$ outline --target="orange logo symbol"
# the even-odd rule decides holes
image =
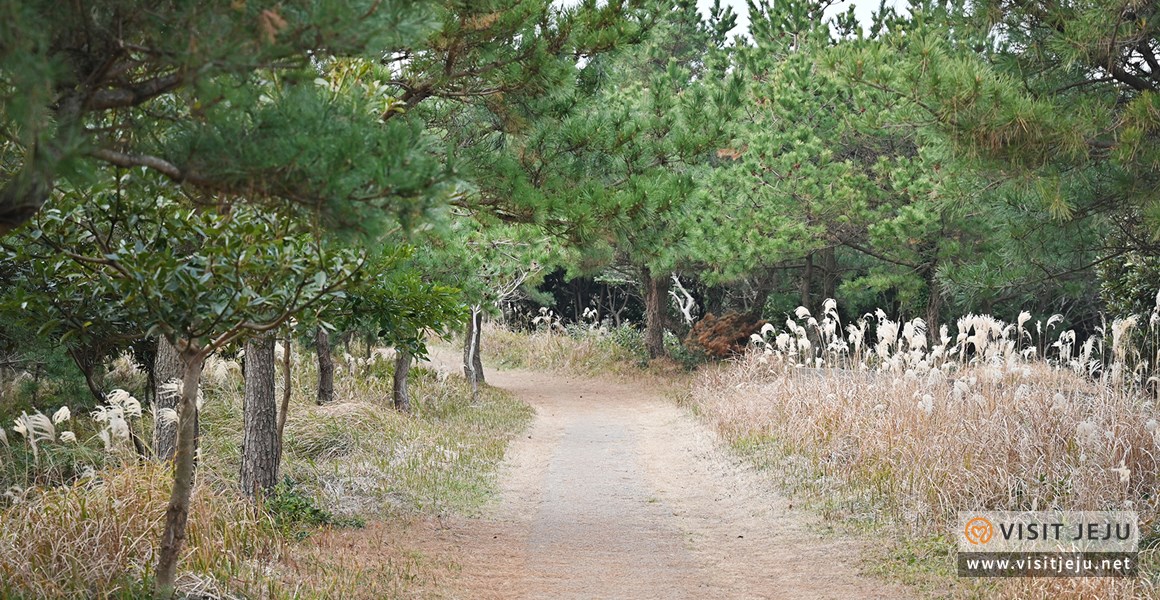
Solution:
[[[987,518],[981,517],[974,517],[966,523],[964,535],[971,544],[977,545],[989,543],[993,536],[993,525]]]

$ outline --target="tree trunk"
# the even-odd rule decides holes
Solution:
[[[289,331],[285,340],[283,355],[283,394],[280,409],[278,413],[278,446],[280,449],[283,445],[285,426],[288,414],[288,410],[292,392],[292,337]]]
[[[393,378],[393,403],[396,410],[409,413],[411,409],[408,385],[408,376],[413,357],[411,353],[405,349],[401,348],[396,348],[395,368]]]
[[[178,418],[174,460],[174,483],[166,513],[164,532],[160,546],[156,574],[155,590],[158,597],[168,598],[173,595],[177,563],[184,543],[190,503],[194,482],[195,457],[197,448],[197,397],[200,376],[205,357],[201,349],[185,342],[180,355],[183,365],[181,394],[177,405]]]
[[[104,403],[105,396],[102,390],[102,386],[96,381],[95,373],[96,367],[100,364],[99,360],[94,360],[93,351],[86,347],[80,348],[72,348],[68,349],[68,353],[77,367],[81,371],[90,392],[98,403]]]
[[[830,247],[822,250],[823,265],[823,295],[824,299],[835,299],[838,280],[838,266],[834,247]]]
[[[925,319],[932,339],[937,338],[938,332],[942,301],[942,295],[936,277],[936,270],[933,265],[927,271],[925,278],[927,283],[928,291],[928,296]]]
[[[813,257],[813,253],[806,255],[804,266],[800,283],[801,305],[812,311],[811,305],[812,295],[812,283],[814,266]]]
[[[268,333],[253,338],[246,343],[243,434],[240,474],[242,492],[252,499],[258,498],[275,486],[277,480],[281,449],[279,442],[277,403],[275,391],[275,361],[273,337]]]
[[[183,363],[177,349],[164,337],[160,337],[153,367],[155,386],[153,391],[154,406],[153,451],[158,460],[167,461],[172,459],[175,451],[178,425],[172,422],[168,423],[157,417],[162,409],[177,409],[179,399],[177,395],[167,395],[160,392],[161,386],[176,379],[182,379]]]
[[[473,401],[478,402],[479,398],[479,384],[483,379],[483,371],[481,359],[479,354],[482,318],[482,312],[479,305],[471,306],[471,312],[469,316],[468,330],[465,336],[464,355],[464,371],[472,389]]]
[[[670,283],[669,277],[654,277],[648,267],[642,267],[642,277],[645,287],[645,314],[646,320],[645,343],[650,359],[658,358],[666,355],[664,344],[664,333],[666,325],[666,305]]]
[[[480,352],[481,344],[482,311],[478,306],[473,306],[468,320],[464,343],[464,372],[469,381],[477,383],[486,381]]]
[[[329,334],[324,327],[319,326],[316,335],[316,350],[318,359],[319,377],[317,396],[317,405],[323,405],[334,401],[334,365],[329,338]]]

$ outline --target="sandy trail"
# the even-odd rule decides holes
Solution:
[[[726,454],[712,432],[646,386],[526,371],[490,371],[489,384],[508,390],[534,406],[538,414],[531,429],[512,443],[500,473],[501,498],[481,519],[443,519],[419,532],[462,564],[459,574],[443,584],[440,596],[450,598],[594,599],[769,598],[802,599],[903,598],[911,595],[905,590],[859,574],[859,544],[814,533],[817,520],[791,508],[763,477]],[[452,357],[438,353],[432,358],[437,368],[454,370]]]

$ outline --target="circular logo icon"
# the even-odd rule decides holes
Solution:
[[[966,524],[964,533],[967,541],[974,545],[979,545],[988,543],[993,538],[993,525],[987,518],[981,517],[976,517],[969,520]]]

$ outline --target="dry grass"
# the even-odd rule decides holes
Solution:
[[[338,357],[334,403],[323,407],[315,405],[316,363],[305,356],[292,368],[292,400],[287,426],[282,471],[317,498],[322,506],[340,515],[385,517],[423,513],[473,513],[488,497],[494,482],[494,473],[509,440],[531,421],[531,408],[501,391],[485,387],[478,405],[472,402],[470,389],[461,377],[441,375],[427,369],[414,368],[411,375],[413,413],[402,415],[390,407],[392,376],[390,353],[377,352],[367,361],[363,349],[355,349],[354,355]],[[240,456],[242,396],[239,386],[206,402],[206,465],[224,478],[234,478]]]
[[[415,525],[406,519],[370,522],[365,529],[329,529],[291,547],[285,558],[276,568],[281,585],[296,592],[292,598],[334,598],[376,600],[387,598],[419,598],[434,594],[440,581],[458,567],[442,556],[430,556],[423,551],[404,546],[397,541],[408,537],[407,528]]]
[[[335,404],[321,407],[314,405],[315,363],[310,355],[301,355],[292,370],[292,397],[282,470],[325,511],[372,520],[367,529],[313,529],[303,542],[285,536],[292,532],[257,512],[236,492],[242,421],[242,381],[236,362],[224,359],[209,360],[204,373],[201,458],[179,590],[195,597],[329,598],[338,597],[383,598],[413,597],[453,566],[389,542],[388,533],[425,514],[474,513],[488,498],[508,440],[529,423],[531,408],[490,387],[476,404],[462,379],[419,369],[412,374],[414,414],[399,414],[390,407],[390,353],[377,352],[378,361],[339,356]],[[172,478],[160,465],[139,465],[122,449],[103,460],[110,465],[68,486],[30,487],[20,495],[22,502],[0,509],[0,598],[143,597],[151,592],[151,574]],[[39,465],[57,464],[43,457],[98,450],[100,442],[90,438],[87,446],[45,445]],[[0,461],[9,458],[23,447],[14,442],[9,449],[0,444]],[[50,481],[29,472],[27,482]],[[148,432],[148,422],[134,426]]]
[[[72,486],[49,490],[29,501],[18,504],[0,514],[0,594],[4,597],[64,598],[69,597],[139,597],[147,592],[150,571],[155,561],[156,544],[160,537],[173,475],[160,465],[112,467]],[[182,562],[182,588],[206,586],[195,574],[209,574],[222,582],[241,573],[246,562],[275,556],[279,545],[266,518],[256,515],[249,505],[233,494],[223,494],[203,482],[197,489],[191,509],[187,553]]]
[[[584,375],[603,374],[624,374],[636,372],[648,362],[640,333],[629,327],[611,328],[546,326],[527,333],[517,332],[493,323],[485,323],[483,330],[481,345],[485,364],[494,364],[509,368],[524,368]]]
[[[1051,579],[955,580],[951,526],[959,510],[1137,510],[1144,525],[1144,538],[1157,538],[1160,432],[1157,406],[1125,378],[1110,379],[1125,370],[1106,366],[1099,381],[1086,377],[1100,350],[1094,345],[1081,360],[1063,355],[1046,362],[1014,343],[1016,327],[999,323],[991,336],[960,336],[954,344],[945,331],[928,350],[924,328],[879,322],[877,344],[863,338],[867,328],[853,328],[844,344],[835,343],[841,329],[804,315],[784,333],[766,330],[769,340],[742,360],[702,372],[690,396],[691,405],[754,459],[783,473],[788,487],[830,518],[892,534],[897,544],[884,552],[887,572],[955,596],[1010,598],[1146,598],[1160,593],[1160,572],[1154,550],[1143,551],[1144,576],[1134,581]]]

